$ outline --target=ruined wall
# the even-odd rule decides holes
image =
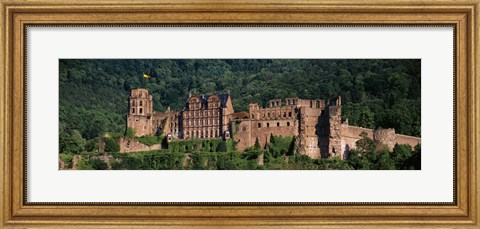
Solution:
[[[374,132],[372,129],[362,128],[363,127],[350,126],[346,124],[342,124],[341,126],[342,130],[341,149],[344,155],[349,152],[350,149],[352,149],[356,148],[356,141],[360,140],[361,139],[360,134],[363,132],[367,133],[367,136],[372,139],[373,139]]]
[[[356,145],[356,141],[361,140],[360,134],[363,132],[367,133],[367,136],[373,140],[376,146],[377,151],[386,148],[391,151],[394,148],[395,144],[407,144],[413,147],[421,143],[421,138],[406,135],[396,134],[394,129],[378,129],[374,130],[360,127],[352,126],[347,125],[349,124],[342,124],[342,150],[345,154],[351,149],[355,149]]]
[[[398,134],[396,136],[396,142],[399,144],[407,144],[412,146],[412,148],[418,144],[421,144],[421,138],[410,136]]]
[[[321,149],[322,147],[324,152],[328,147],[328,142],[325,141],[325,136],[328,136],[328,132],[325,122],[321,122],[321,118],[324,114],[324,110],[315,108],[310,108],[310,106],[302,106],[299,110],[300,127],[298,139],[299,153],[303,155],[307,155],[313,158],[321,158]]]
[[[329,157],[334,157],[336,156],[342,158],[344,153],[342,150],[341,143],[342,136],[341,119],[341,107],[339,106],[329,106],[328,108],[329,122],[329,132],[330,136],[329,141]]]
[[[145,116],[133,115],[129,115],[127,119],[127,127],[135,129],[135,132],[136,136],[141,136],[152,135],[153,126],[152,119],[149,117]]]
[[[145,145],[141,143],[136,139],[135,138],[121,137],[119,140],[120,152],[124,153],[133,152],[149,151],[153,150],[157,150],[161,149],[161,144],[157,144],[150,146]]]
[[[298,136],[298,122],[293,119],[275,120],[237,120],[238,124],[234,124],[238,127],[232,128],[239,131],[233,133],[233,138],[237,144],[237,150],[242,151],[245,149],[254,145],[257,137],[262,148],[270,141],[270,135],[279,136]]]
[[[392,150],[396,143],[396,137],[395,130],[393,129],[377,129],[374,131],[374,135],[373,140],[376,145],[376,149],[378,150],[382,150],[385,148],[389,149],[387,150]]]

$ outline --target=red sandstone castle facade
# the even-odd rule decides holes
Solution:
[[[364,132],[376,142],[377,147],[387,147],[391,150],[396,143],[414,146],[420,143],[420,138],[396,134],[394,129],[381,129],[375,130],[352,126],[342,120],[341,114],[342,106],[340,97],[326,100],[289,98],[283,100],[279,99],[270,100],[267,108],[260,107],[255,103],[250,104],[248,112],[234,112],[232,101],[229,94],[190,95],[183,110],[179,112],[174,112],[169,109],[165,112],[153,112],[152,97],[145,88],[132,89],[129,99],[129,113],[127,119],[127,127],[135,130],[137,136],[165,134],[171,140],[175,139],[179,140],[195,138],[203,139],[214,138],[234,139],[240,152],[253,145],[257,139],[263,147],[269,142],[271,136],[296,136],[297,152],[314,158],[339,156],[337,157],[344,158],[346,152],[355,147],[355,142],[361,138],[360,133]]]

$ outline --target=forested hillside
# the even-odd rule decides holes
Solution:
[[[182,109],[190,91],[200,94],[214,92],[231,92],[235,111],[248,111],[248,103],[255,102],[266,105],[269,99],[291,97],[324,99],[335,96],[342,96],[343,110],[343,117],[348,118],[350,124],[370,128],[395,128],[397,133],[420,136],[420,126],[421,65],[420,60],[333,60],[245,59],[207,60],[206,59],[190,60],[152,60],[146,59],[130,60],[114,59],[106,60],[97,59],[93,60],[60,60],[60,142],[78,141],[82,143],[87,151],[92,150],[99,134],[106,132],[125,132],[125,119],[127,111],[129,90],[138,87],[147,87],[153,97],[155,111],[164,111],[168,106],[177,111]],[[143,77],[144,72],[152,77],[148,79]]]

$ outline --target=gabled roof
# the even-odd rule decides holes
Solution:
[[[189,101],[192,97],[196,97],[201,101],[202,105],[202,109],[207,107],[208,102],[208,98],[213,95],[217,95],[220,101],[220,107],[222,108],[226,108],[228,99],[230,96],[229,94],[225,93],[223,94],[219,94],[201,95],[193,95],[188,99]],[[186,106],[186,109],[188,109],[188,106]],[[187,103],[188,105],[188,100]]]

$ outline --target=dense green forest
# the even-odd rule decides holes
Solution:
[[[190,92],[205,94],[213,92],[227,92],[231,94],[235,111],[247,111],[249,103],[256,102],[263,106],[267,106],[269,99],[293,97],[326,99],[330,97],[342,96],[343,118],[349,120],[349,124],[369,128],[395,128],[397,133],[421,137],[420,109],[421,81],[421,61],[417,59],[344,59],[338,60],[320,59],[158,59],[61,59],[59,63],[60,91],[60,152],[77,154],[81,152],[94,152],[98,146],[98,137],[105,132],[124,134],[129,94],[130,89],[145,86],[153,97],[154,110],[163,111],[170,107],[174,110],[182,110]],[[143,77],[144,73],[151,75],[149,79]]]

